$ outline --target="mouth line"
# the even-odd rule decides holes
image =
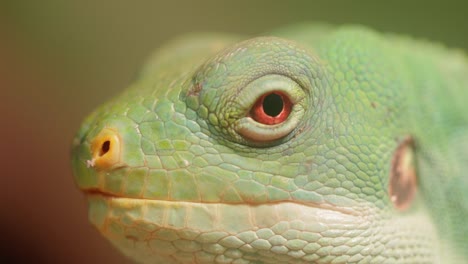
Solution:
[[[106,192],[96,188],[92,188],[90,189],[86,189],[82,190],[85,195],[94,196],[100,196],[110,198],[130,198],[128,197],[116,195],[108,192]],[[133,199],[150,200],[148,199],[134,197],[136,198],[131,198]]]
[[[360,212],[354,208],[343,207],[335,205],[328,203],[321,203],[303,202],[291,200],[272,201],[261,203],[248,203],[250,202],[231,203],[220,201],[216,202],[198,201],[171,200],[157,199],[148,198],[140,197],[130,197],[118,195],[95,188],[91,188],[82,190],[86,196],[95,197],[100,197],[106,199],[110,199],[114,200],[116,199],[142,201],[147,201],[175,203],[184,203],[207,204],[215,204],[238,205],[248,205],[255,206],[268,205],[272,205],[284,203],[291,203],[304,206],[312,207],[317,209],[328,210],[333,211],[352,216],[362,216],[362,212]]]

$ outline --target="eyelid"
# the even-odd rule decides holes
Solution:
[[[303,93],[302,89],[296,82],[289,78],[282,75],[273,74],[269,75],[263,76],[251,82],[239,91],[237,99],[239,104],[242,109],[250,110],[253,105],[257,100],[260,97],[264,94],[275,91],[281,92],[287,94],[293,104],[295,104],[304,97],[299,94],[299,90]],[[293,90],[298,90],[294,93]]]
[[[301,86],[293,80],[285,76],[273,74],[261,77],[251,82],[239,92],[238,99],[238,105],[245,114],[236,121],[234,125],[234,129],[239,136],[248,144],[257,144],[264,145],[281,139],[292,133],[296,129],[303,117],[305,110],[305,93]],[[279,124],[264,124],[253,119],[250,113],[251,110],[262,96],[272,92],[279,92],[285,95],[290,101],[291,105],[291,109],[287,118]]]
[[[236,131],[240,134],[245,138],[252,141],[259,142],[267,142],[276,140],[282,138],[290,133],[296,127],[299,122],[299,119],[293,119],[289,118],[284,122],[279,124],[273,125],[266,125],[258,122],[254,120],[250,117],[245,117],[238,121],[236,125]]]

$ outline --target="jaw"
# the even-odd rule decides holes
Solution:
[[[319,208],[292,202],[282,202],[257,205],[239,204],[182,202],[124,198],[93,194],[88,195],[90,220],[103,235],[128,256],[140,262],[154,262],[158,260],[164,263],[212,263],[216,260],[243,260],[247,263],[251,262],[280,262],[291,263],[310,262],[327,263],[333,260],[343,263],[355,260],[380,260],[413,257],[413,260],[424,261],[433,260],[433,252],[429,252],[431,238],[424,236],[433,234],[432,226],[422,226],[420,216],[413,219],[405,219],[404,226],[399,219],[385,219],[377,214],[376,210],[369,209],[358,214],[331,209]],[[413,249],[405,248],[405,240]],[[415,240],[421,242],[414,250]]]

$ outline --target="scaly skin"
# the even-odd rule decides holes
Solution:
[[[359,26],[333,27],[308,25],[281,29],[261,37],[246,40],[239,36],[210,34],[189,36],[173,41],[155,53],[138,78],[126,91],[97,110],[86,119],[74,140],[73,163],[75,179],[89,199],[89,218],[101,233],[126,255],[140,262],[155,263],[462,263],[468,259],[468,227],[465,223],[468,213],[468,106],[468,64],[465,55],[435,45],[397,36],[380,34]],[[283,110],[291,106],[284,119],[271,114],[264,120],[251,111],[259,100],[273,91],[283,96]]]

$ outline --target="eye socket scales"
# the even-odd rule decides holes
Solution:
[[[314,52],[308,47],[303,47],[294,41],[275,37],[259,37],[240,42],[223,50],[215,56],[203,63],[194,73],[187,85],[188,92],[180,97],[187,102],[188,107],[196,112],[202,126],[206,127],[217,139],[224,142],[245,145],[251,147],[270,147],[282,144],[295,137],[296,133],[306,131],[303,126],[308,126],[310,119],[304,120],[305,114],[315,119],[314,113],[318,112],[321,107],[318,103],[324,95],[321,86],[325,84],[324,73],[326,69]]]

